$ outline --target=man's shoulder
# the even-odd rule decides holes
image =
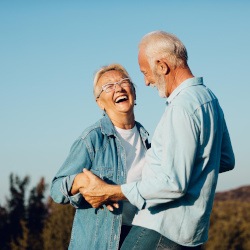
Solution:
[[[215,100],[217,100],[216,96],[213,93],[213,92],[204,85],[197,85],[195,86],[191,86],[182,90],[177,97],[173,100],[172,105],[173,106],[177,106],[184,109],[185,110],[190,113],[194,112],[202,106]]]

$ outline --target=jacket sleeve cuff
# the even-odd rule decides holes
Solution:
[[[71,195],[71,191],[70,193],[73,183],[73,182],[75,178],[76,174],[74,175],[68,176],[63,179],[61,187],[61,191],[63,194],[73,207],[78,208],[79,208],[80,203],[82,202],[83,198],[81,194],[82,193],[78,193],[74,195]]]
[[[145,201],[143,197],[140,194],[138,190],[138,184],[137,182],[134,182],[130,183],[121,185],[121,188],[122,192],[129,201],[129,202],[135,206],[140,210],[144,208],[145,206]]]

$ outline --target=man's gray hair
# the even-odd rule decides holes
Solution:
[[[154,31],[145,35],[141,40],[139,44],[139,49],[141,48],[145,49],[145,54],[149,61],[149,63],[152,69],[156,66],[155,65],[156,61],[162,59],[162,58],[166,58],[171,66],[175,68],[178,67],[186,67],[187,65],[188,56],[187,51],[184,45],[175,35],[162,31]]]
[[[134,90],[134,84],[133,84],[129,75],[127,71],[122,65],[115,63],[113,64],[103,66],[95,73],[94,78],[93,91],[95,98],[96,98],[99,93],[101,90],[101,89],[97,87],[97,83],[103,74],[109,71],[111,71],[113,70],[121,72],[123,74],[124,78],[129,78],[129,79]]]

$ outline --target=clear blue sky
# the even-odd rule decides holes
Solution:
[[[236,157],[236,170],[220,175],[217,191],[222,191],[249,184],[250,168],[249,160],[250,120],[249,112],[250,102],[250,84],[248,74],[250,70],[250,1],[213,1],[159,0],[153,1],[69,1],[62,0],[54,1],[0,0],[0,169],[0,204],[5,203],[5,198],[9,193],[9,176],[11,172],[23,177],[28,174],[32,180],[29,188],[33,187],[41,177],[45,177],[47,183],[50,183],[54,175],[65,159],[73,142],[85,128],[100,118],[102,114],[95,102],[92,93],[93,74],[100,66],[115,62],[121,63],[126,67],[137,86],[137,104],[135,112],[137,120],[144,124],[151,136],[164,108],[165,100],[160,98],[156,90],[145,87],[137,62],[137,45],[143,35],[154,30],[163,30],[176,34],[186,45],[189,55],[189,63],[194,75],[204,77],[205,84],[214,91],[223,107],[230,133]]]

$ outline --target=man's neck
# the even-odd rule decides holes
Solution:
[[[186,80],[194,77],[194,76],[188,66],[184,68],[177,68],[173,70],[172,71],[169,80],[170,84],[171,82],[170,87],[168,91],[168,96],[181,84]]]

